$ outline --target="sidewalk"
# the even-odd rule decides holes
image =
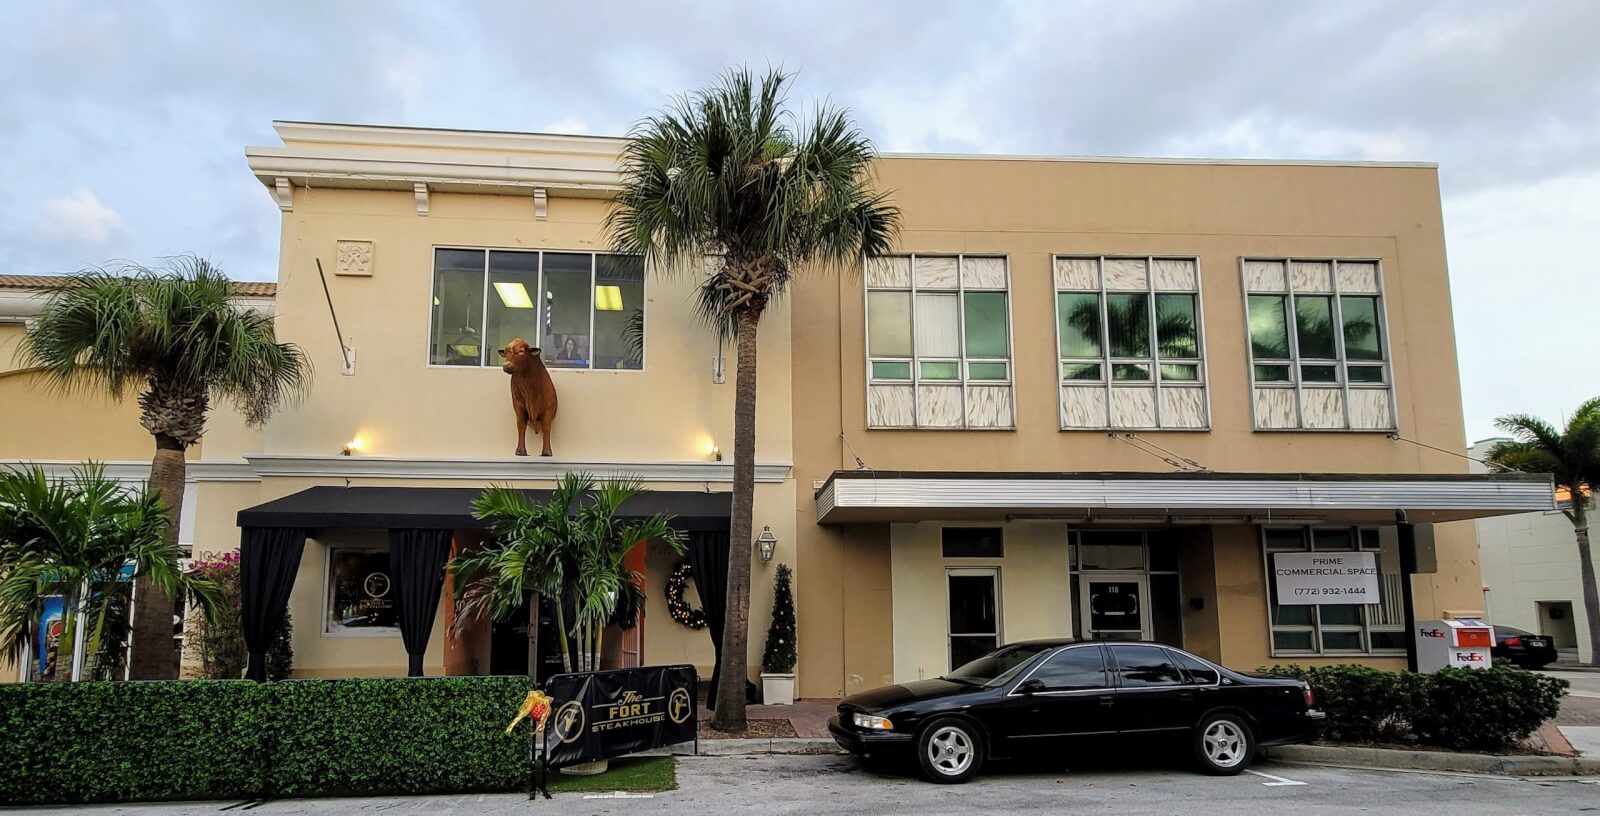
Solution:
[[[793,706],[747,705],[746,718],[752,720],[787,719],[794,730],[796,738],[805,739],[830,738],[826,724],[835,711],[838,700],[823,698],[798,699]],[[709,722],[712,714],[701,704],[700,717],[702,722]]]

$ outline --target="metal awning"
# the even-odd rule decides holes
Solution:
[[[487,524],[472,517],[470,503],[481,493],[481,488],[317,486],[237,512],[238,527],[279,527],[321,529],[482,529]],[[622,516],[641,518],[663,513],[673,516],[672,526],[681,530],[727,530],[732,494],[691,491],[648,491],[622,504]],[[529,489],[521,491],[536,501],[548,501],[553,491]]]
[[[815,494],[818,524],[866,522],[1020,518],[1057,518],[1084,523],[1143,523],[1394,522],[1394,511],[1405,509],[1411,522],[1432,523],[1556,509],[1551,477],[1540,474],[1444,474],[1146,473],[920,472],[855,470],[834,472]]]

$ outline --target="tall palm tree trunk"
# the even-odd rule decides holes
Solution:
[[[1573,520],[1579,559],[1585,618],[1588,623],[1590,647],[1590,665],[1600,666],[1600,587],[1597,581],[1590,540],[1586,506],[1579,490],[1574,486],[1572,491],[1573,501]]]
[[[746,726],[746,684],[748,680],[748,632],[756,427],[757,361],[757,333],[760,315],[753,308],[739,312],[735,394],[733,494],[731,517],[726,600],[717,705],[712,718],[713,728],[725,731],[743,731]]]
[[[132,680],[169,680],[177,678],[179,666],[173,638],[173,600],[147,578],[141,577],[136,582],[132,626],[132,651],[129,674]],[[155,436],[156,449],[151,468],[150,487],[160,496],[167,521],[164,536],[168,542],[175,545],[178,541],[181,510],[186,477],[186,464],[183,444],[177,438],[158,432]]]

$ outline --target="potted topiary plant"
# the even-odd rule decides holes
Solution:
[[[793,573],[786,565],[780,564],[775,575],[772,620],[768,633],[762,663],[763,703],[771,705],[792,705],[794,701],[796,650],[796,623],[791,582]]]

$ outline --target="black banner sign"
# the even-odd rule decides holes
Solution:
[[[698,723],[696,697],[697,674],[692,666],[680,665],[554,675],[544,685],[543,691],[552,698],[551,711],[545,730],[545,762],[552,768],[614,757],[696,739]]]

